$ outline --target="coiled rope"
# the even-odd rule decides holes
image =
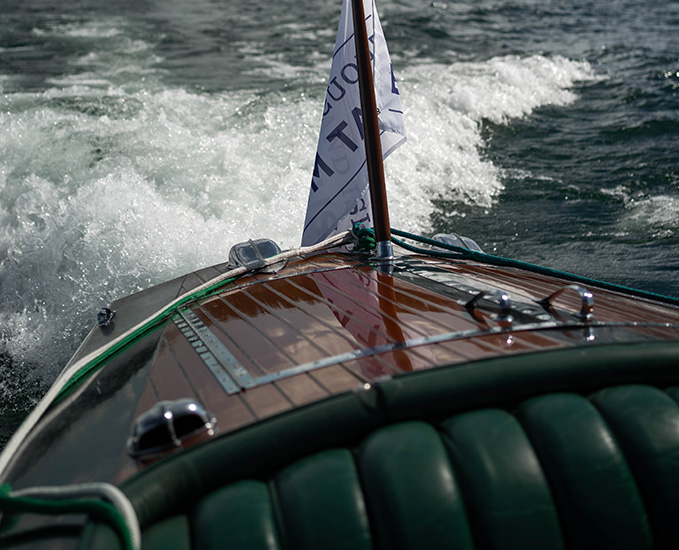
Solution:
[[[133,506],[121,490],[109,483],[87,483],[78,485],[62,486],[35,487],[12,492],[9,484],[0,485],[0,512],[10,514],[29,512],[46,515],[85,514],[108,523],[118,534],[126,550],[139,550],[141,546],[141,535],[138,520]]]

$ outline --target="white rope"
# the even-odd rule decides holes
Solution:
[[[28,488],[11,492],[9,496],[20,498],[26,497],[53,500],[76,498],[96,497],[105,499],[112,503],[122,516],[129,531],[131,542],[135,550],[141,549],[141,533],[136,513],[130,501],[120,489],[111,484],[95,482],[66,486],[45,486]]]

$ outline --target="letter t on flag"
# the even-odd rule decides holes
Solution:
[[[342,8],[327,90],[302,239],[302,246],[312,245],[349,228],[357,221],[372,228],[372,213],[368,188],[368,176],[361,113],[353,22],[349,0],[343,0]],[[384,159],[406,140],[403,112],[384,35],[373,0],[364,0],[365,18],[369,41],[383,155]]]

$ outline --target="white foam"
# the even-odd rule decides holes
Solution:
[[[0,171],[0,252],[3,310],[0,320],[7,350],[16,359],[40,364],[48,349],[63,364],[76,341],[63,338],[69,327],[79,326],[116,297],[206,265],[226,260],[230,245],[250,237],[273,236],[285,246],[297,245],[311,163],[306,157],[316,138],[306,127],[315,116],[308,115],[304,100],[293,102],[276,100],[273,106],[250,94],[197,95],[178,90],[129,94],[113,89],[103,91],[81,86],[40,94],[12,98],[24,108],[0,116],[0,147],[6,152]],[[97,98],[100,111],[88,112]]]
[[[33,33],[39,36],[50,35],[94,39],[111,38],[124,34],[125,31],[117,27],[116,22],[126,27],[126,21],[122,18],[105,18],[98,21],[92,21],[73,23],[60,24],[47,29],[34,28]]]
[[[599,191],[624,205],[623,213],[614,225],[614,230],[617,237],[628,238],[644,241],[675,237],[679,234],[679,197],[669,194],[649,195],[642,191],[633,191],[625,185],[619,185],[613,188],[604,188]]]
[[[536,108],[548,105],[568,105],[577,97],[571,89],[575,83],[597,79],[589,63],[570,60],[559,56],[547,57],[539,55],[526,57],[510,56],[497,57],[481,63],[456,63],[446,67],[436,66],[414,69],[415,74],[425,71],[429,77],[428,81],[435,97],[475,120],[487,119],[497,123],[506,123],[509,119],[530,115]]]
[[[667,238],[677,235],[679,228],[679,197],[670,195],[657,195],[648,197],[631,198],[625,203],[628,214],[621,219],[620,223],[630,235],[634,235],[640,233],[645,234],[651,232],[653,239]]]

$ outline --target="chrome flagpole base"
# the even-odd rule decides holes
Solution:
[[[376,253],[374,259],[380,262],[385,263],[393,263],[394,260],[392,243],[389,241],[381,241],[376,243]]]

